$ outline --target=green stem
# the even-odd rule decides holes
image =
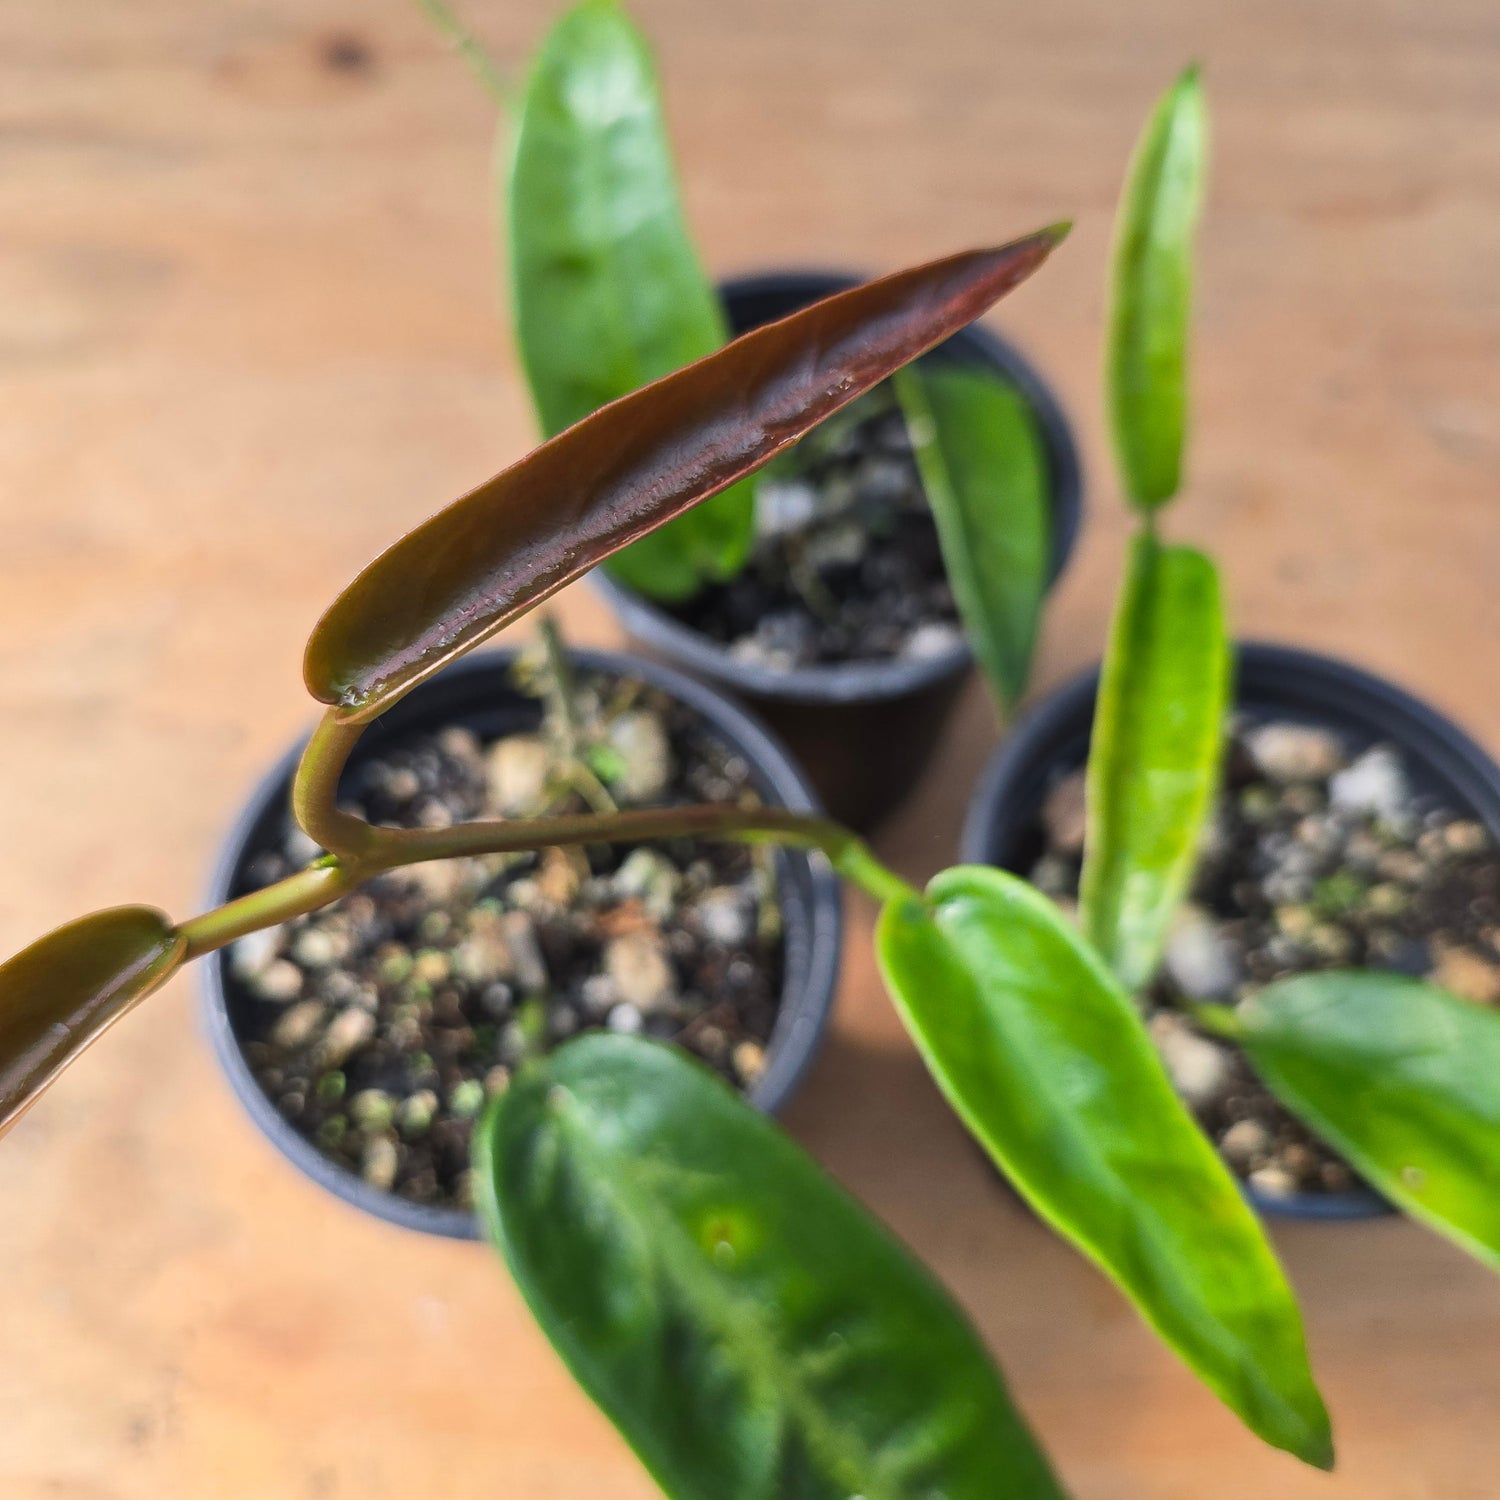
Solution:
[[[876,860],[861,840],[833,820],[786,809],[692,805],[599,815],[587,814],[509,821],[478,821],[444,829],[379,829],[360,823],[368,835],[359,851],[317,865],[184,923],[177,929],[187,940],[187,958],[194,958],[223,947],[252,932],[324,907],[379,873],[411,863],[592,843],[645,842],[684,837],[817,849],[826,854],[837,871],[881,901],[919,899],[917,892]],[[329,816],[326,807],[311,822],[321,827]]]
[[[321,908],[346,893],[358,883],[346,869],[336,863],[315,866],[213,910],[179,926],[177,930],[187,941],[185,961],[209,953],[253,932]]]
[[[440,32],[471,67],[481,83],[495,100],[504,107],[509,105],[509,84],[494,61],[475,37],[463,24],[443,0],[416,0],[417,4],[426,14]]]
[[[576,682],[562,636],[551,611],[543,611],[537,624],[545,663],[542,687],[548,706],[547,716],[560,743],[566,764],[566,781],[597,815],[613,814],[619,809],[608,789],[588,765],[583,754],[583,730],[577,710]]]
[[[369,858],[380,870],[429,860],[595,843],[642,842],[691,837],[755,843],[770,842],[823,850],[837,866],[857,839],[831,820],[780,808],[747,808],[710,804],[626,811],[609,814],[586,813],[519,820],[481,820],[440,829],[378,829]]]
[[[549,609],[539,614],[538,631],[545,664],[542,686],[557,734],[569,759],[577,759],[580,753],[581,731],[576,710],[575,697],[576,688],[571,667],[556,620]]]
[[[688,837],[816,849],[826,854],[838,873],[879,900],[920,900],[919,892],[878,861],[864,842],[834,820],[781,808],[742,808],[711,804],[599,814],[585,814],[512,821],[476,821],[445,829],[379,830],[372,858],[383,868],[435,859],[592,843],[641,842]]]
[[[835,868],[842,876],[860,887],[881,904],[892,901],[921,901],[920,893],[888,868],[880,863],[864,843],[851,835],[843,848],[836,854],[831,855]]]
[[[363,724],[343,724],[331,708],[315,729],[306,746],[296,772],[292,792],[292,808],[299,825],[315,842],[345,861],[368,852],[375,844],[378,831],[360,818],[340,810],[337,805],[338,783],[351,753],[363,731]]]

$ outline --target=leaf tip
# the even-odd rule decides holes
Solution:
[[[1330,1424],[1327,1414],[1323,1411],[1321,1423],[1310,1435],[1299,1456],[1311,1466],[1325,1472],[1332,1472],[1336,1466],[1336,1453]]]

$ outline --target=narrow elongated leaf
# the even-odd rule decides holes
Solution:
[[[185,944],[159,911],[133,906],[109,909],[86,916],[48,934],[0,966],[0,1132],[4,1131],[49,1083],[81,1051],[135,1003],[159,986],[180,963]]]
[[[1128,989],[1136,991],[1151,979],[1172,915],[1190,880],[1204,823],[1211,811],[1221,762],[1232,666],[1217,573],[1209,558],[1189,548],[1164,546],[1145,532],[1134,540],[1128,573],[1117,608],[1100,683],[1087,772],[1087,840],[1080,895],[1082,929]]]
[[[585,0],[559,21],[540,52],[520,106],[507,185],[507,221],[516,336],[544,435],[551,438],[605,404],[718,349],[728,341],[729,331],[715,289],[704,273],[684,220],[654,70],[645,42],[614,0]],[[741,481],[614,556],[608,565],[627,585],[655,598],[688,598],[708,579],[730,578],[742,565],[754,535],[754,494],[751,481]]]
[[[1235,1035],[1263,1080],[1307,1125],[1343,1155],[1388,1198],[1496,1269],[1500,1269],[1500,1014],[1404,976],[1371,972],[1327,972],[1294,977],[1269,986],[1236,1009]]]
[[[310,638],[303,671],[313,697],[338,707],[345,722],[368,721],[441,667],[616,551],[764,464],[822,420],[967,323],[1035,270],[1066,231],[1059,225],[998,249],[967,252],[841,293],[743,336],[713,355],[602,408],[418,527],[369,565],[330,607]]]
[[[1127,493],[1137,507],[1150,512],[1173,497],[1179,488],[1186,419],[1186,363],[1191,306],[1192,244],[1201,201],[1207,149],[1206,113],[1197,68],[1188,69],[1158,103],[1136,148],[1118,211],[1112,269],[1106,355],[1107,395],[1115,448]]]
[[[701,1066],[656,1043],[598,1034],[575,1040],[521,1074],[483,1120],[476,1142],[477,1198],[482,1215],[531,1309],[580,1384],[613,1421],[672,1500],[915,1500],[1053,1500],[1062,1495],[973,1330],[925,1271],[789,1139]]]
[[[1050,548],[1049,472],[1041,435],[1029,405],[1016,389],[985,372],[960,365],[930,364],[907,366],[895,379],[926,493],[938,528],[945,568],[974,652],[1002,706],[1013,706],[1026,688],[1047,579]]]
[[[887,902],[876,935],[885,980],[935,1079],[964,1122],[1035,1210],[1113,1278],[1170,1347],[1262,1438],[1318,1465],[1333,1461],[1327,1417],[1310,1373],[1297,1305],[1261,1229],[1221,1161],[1176,1095],[1130,998],[1052,904],[1018,878],[993,869],[959,866],[935,877],[925,897]]]

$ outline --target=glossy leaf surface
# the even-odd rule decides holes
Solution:
[[[930,363],[908,367],[895,378],[926,494],[937,524],[947,576],[973,649],[1001,705],[1013,706],[1025,692],[1048,574],[1050,547],[1049,472],[1041,435],[1030,406],[1015,388],[972,366]]]
[[[1328,1421],[1309,1369],[1300,1319],[1292,1294],[1258,1223],[1220,1159],[1175,1093],[1130,998],[1054,906],[1025,882],[998,870],[960,866],[936,876],[925,897],[887,902],[877,929],[878,954],[886,982],[936,1081],[964,1122],[1035,1210],[1109,1274],[1167,1343],[1260,1437],[1317,1465],[1332,1463]]]
[[[1294,977],[1269,986],[1236,1009],[1236,1035],[1257,1072],[1278,1097],[1394,1203],[1500,1270],[1500,1014],[1407,977],[1375,972],[1328,972]]]
[[[1133,156],[1117,217],[1107,330],[1106,379],[1110,422],[1124,485],[1134,505],[1149,512],[1172,498],[1179,489],[1187,407],[1187,348],[1190,322],[1193,236],[1200,208],[1207,153],[1207,119],[1198,71],[1186,71],[1156,106]]]
[[[1204,823],[1211,813],[1221,762],[1233,664],[1217,573],[1210,559],[1190,548],[1164,546],[1145,533],[1136,536],[1101,676],[1087,771],[1087,838],[1080,893],[1082,929],[1128,990],[1137,991],[1152,977],[1174,911],[1191,878]]]
[[[998,249],[967,252],[841,293],[741,337],[726,348],[599,410],[417,528],[366,568],[325,613],[309,641],[304,670],[310,692],[354,723],[372,718],[445,664],[611,554],[762,465],[829,415],[974,318],[1038,267],[1065,231],[1055,227]]]
[[[161,984],[180,963],[185,944],[161,913],[144,907],[119,907],[91,914],[52,932],[0,966],[0,1131],[6,1129],[71,1060],[135,1003]]]
[[[722,347],[730,335],[715,289],[704,273],[683,216],[654,70],[645,42],[614,0],[585,0],[557,24],[540,53],[521,102],[507,187],[511,287],[519,349],[545,436],[554,436],[609,402]],[[655,598],[688,598],[708,579],[732,577],[746,558],[755,526],[752,482],[740,482],[612,557],[610,569],[632,588]]]
[[[1061,1494],[973,1330],[927,1273],[787,1137],[705,1069],[676,1051],[640,1039],[597,1034],[580,1038],[520,1074],[483,1120],[475,1151],[479,1210],[536,1318],[584,1389],[614,1422],[672,1500],[850,1500],[902,1500],[938,1494],[949,1500],[1053,1500]]]

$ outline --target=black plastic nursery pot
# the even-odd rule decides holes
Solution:
[[[931,759],[972,667],[972,654],[964,643],[923,658],[842,663],[781,670],[737,659],[728,648],[689,627],[598,569],[591,574],[637,648],[719,686],[753,707],[788,744],[832,815],[859,830],[871,829],[901,802]],[[1083,501],[1080,468],[1070,428],[1052,391],[1022,354],[991,332],[976,325],[958,332],[933,354],[989,369],[1011,384],[1030,405],[1040,428],[1050,470],[1052,522],[1051,582],[1060,575],[1073,548]],[[823,297],[859,284],[860,278],[840,273],[791,272],[744,277],[723,283],[721,292],[735,335],[786,316]]]
[[[1393,684],[1343,662],[1289,647],[1250,642],[1238,648],[1236,708],[1250,722],[1280,720],[1330,730],[1355,754],[1378,742],[1389,743],[1401,754],[1415,794],[1479,820],[1500,840],[1500,767],[1454,723]],[[1078,676],[1044,700],[1020,725],[993,757],[979,783],[965,819],[963,859],[1024,874],[1045,848],[1041,811],[1050,789],[1086,763],[1099,675],[1097,667]],[[1392,1212],[1388,1203],[1369,1190],[1270,1197],[1246,1184],[1246,1193],[1259,1210],[1272,1215],[1318,1219],[1356,1219]]]
[[[843,933],[838,883],[823,856],[784,849],[776,854],[777,893],[781,912],[783,981],[775,1022],[765,1053],[765,1066],[747,1096],[762,1111],[776,1113],[793,1095],[818,1051],[833,1000]],[[201,964],[203,1014],[211,1044],[236,1094],[254,1121],[281,1153],[304,1174],[353,1206],[398,1225],[452,1238],[478,1239],[478,1223],[468,1210],[412,1201],[371,1185],[354,1171],[333,1161],[287,1120],[261,1086],[244,1051],[250,1009],[256,1002],[231,967],[230,950],[222,950]],[[514,651],[493,651],[464,658],[415,690],[372,725],[350,761],[349,776],[390,743],[416,733],[461,726],[485,741],[536,728],[542,707],[518,691],[511,679]],[[748,764],[750,783],[766,804],[806,812],[820,811],[815,797],[784,747],[752,716],[711,688],[658,663],[623,654],[578,649],[569,655],[579,670],[612,678],[641,680],[686,706],[712,737]],[[210,904],[218,905],[252,887],[249,867],[258,853],[274,845],[283,830],[293,775],[305,742],[297,742],[266,775],[237,820],[211,877]]]

